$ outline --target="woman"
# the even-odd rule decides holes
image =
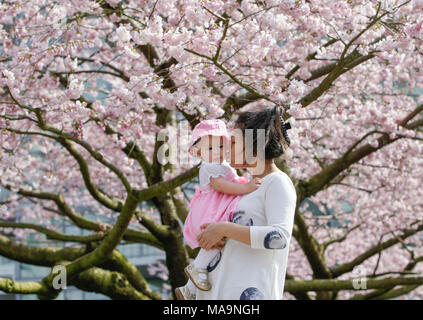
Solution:
[[[232,218],[231,222],[224,222],[212,223],[202,226],[203,231],[198,238],[200,246],[207,250],[218,246],[225,237],[226,242],[223,248],[210,263],[208,267],[210,283],[212,287],[210,291],[197,290],[196,300],[210,299],[231,300],[282,299],[290,241],[293,225],[296,202],[297,198],[295,188],[290,178],[275,166],[274,159],[282,155],[285,151],[290,142],[286,130],[291,127],[282,120],[280,107],[272,107],[261,111],[241,113],[235,123],[234,131],[246,136],[246,129],[264,129],[265,136],[264,143],[259,143],[258,136],[261,130],[254,130],[253,139],[251,145],[237,142],[232,136],[231,155],[231,166],[235,168],[247,168],[254,178],[261,178],[262,182],[259,188],[255,191],[242,197]],[[246,160],[246,154],[251,151],[256,158],[255,163],[249,164]],[[235,162],[240,156],[243,160],[241,164]],[[264,148],[264,152],[259,152],[260,147]]]

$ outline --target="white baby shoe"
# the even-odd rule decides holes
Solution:
[[[209,281],[208,280],[208,273],[207,269],[205,269],[195,268],[193,264],[189,264],[184,270],[187,275],[197,288],[204,291],[208,291],[211,289],[211,285]]]

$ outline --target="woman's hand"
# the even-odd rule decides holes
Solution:
[[[260,186],[262,182],[263,181],[259,178],[253,178],[247,183],[243,185],[246,187],[246,193],[249,193],[254,191],[258,189]]]
[[[225,237],[224,232],[224,223],[217,222],[215,223],[207,223],[200,226],[203,231],[197,238],[199,244],[201,248],[208,250],[219,248],[223,248],[224,243],[223,238]]]
[[[226,238],[222,239],[224,240],[221,240],[215,245],[210,249],[213,249],[222,250],[224,246],[226,243]]]

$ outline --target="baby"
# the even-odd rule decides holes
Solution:
[[[202,231],[199,227],[204,224],[213,222],[230,221],[239,201],[240,196],[256,190],[261,183],[260,179],[253,179],[249,181],[244,177],[239,177],[236,172],[225,160],[226,149],[230,141],[230,137],[227,131],[225,123],[221,120],[203,120],[194,128],[192,140],[189,149],[189,153],[204,160],[199,171],[199,185],[189,205],[190,210],[184,225],[184,236],[188,245],[192,248],[199,247],[197,238]],[[208,279],[208,272],[213,270],[219,262],[220,251],[216,249],[212,250],[201,249],[193,262],[184,269],[189,279],[187,285],[175,289],[175,293],[178,300],[191,300],[195,299],[196,288],[206,291],[212,289]]]

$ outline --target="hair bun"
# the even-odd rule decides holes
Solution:
[[[284,138],[288,145],[289,147],[290,143],[290,139],[287,132],[288,129],[291,129],[291,125],[289,122],[285,123],[281,114],[280,118],[282,133]]]

